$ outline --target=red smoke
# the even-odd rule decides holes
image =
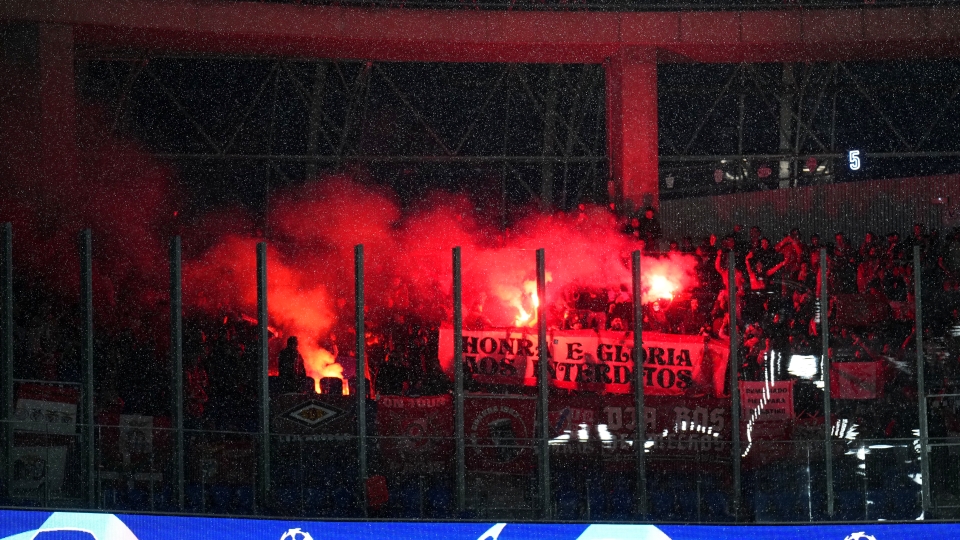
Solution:
[[[311,377],[341,376],[341,367],[334,363],[330,333],[335,331],[344,349],[353,347],[347,331],[353,323],[354,245],[366,246],[366,314],[372,327],[401,316],[434,326],[452,321],[451,247],[462,246],[464,314],[497,326],[534,325],[537,301],[544,302],[549,323],[559,321],[569,291],[578,286],[618,288],[631,282],[630,253],[637,245],[618,231],[614,217],[604,207],[588,207],[578,213],[543,215],[533,210],[516,218],[506,232],[489,226],[465,196],[436,193],[412,208],[402,209],[394,193],[337,174],[272,194],[266,232],[268,239],[269,323],[285,336],[298,335]],[[0,220],[14,222],[17,272],[26,271],[66,298],[75,298],[78,290],[77,235],[84,228],[93,228],[98,325],[109,319],[120,325],[167,310],[167,241],[182,226],[184,237],[184,309],[256,315],[255,244],[262,239],[251,217],[239,209],[215,211],[185,224],[171,170],[154,160],[134,142],[103,135],[110,131],[95,110],[84,110],[78,136],[82,152],[78,176],[69,178],[39,178],[40,156],[27,133],[17,132],[17,125],[33,125],[7,103],[0,131],[0,172],[5,176],[0,193]],[[676,255],[665,259],[643,257],[644,302],[663,295],[655,275],[671,281],[677,292],[694,286],[693,257]],[[546,248],[547,298],[536,298],[535,249]],[[142,327],[143,332],[162,335],[164,325],[154,319]]]
[[[269,324],[282,330],[284,334],[301,336],[301,352],[306,359],[308,375],[318,381],[322,377],[342,377],[342,369],[335,362],[331,353],[320,348],[318,340],[328,332],[334,321],[332,310],[334,305],[322,284],[315,281],[313,273],[288,265],[279,251],[268,246],[268,270],[267,275]],[[188,305],[213,313],[236,311],[243,313],[256,313],[257,301],[256,239],[229,235],[198,259],[186,263],[184,273],[185,300]]]
[[[178,199],[171,185],[172,170],[151,157],[133,141],[109,135],[109,124],[98,109],[84,106],[78,114],[77,141],[79,152],[76,174],[51,174],[43,161],[67,156],[42,156],[34,127],[39,114],[32,96],[20,96],[24,102],[1,101],[0,107],[0,221],[12,221],[14,233],[14,263],[18,278],[40,284],[69,303],[75,302],[79,292],[78,236],[83,229],[92,228],[96,325],[110,327],[129,326],[133,320],[147,320],[159,311],[167,296],[167,238],[175,232],[175,214]],[[151,320],[143,329],[154,324]]]
[[[642,302],[647,303],[662,299],[672,299],[686,291],[689,291],[697,285],[695,274],[695,261],[691,256],[674,253],[670,253],[667,257],[662,258],[644,257],[641,262],[641,282]]]
[[[536,304],[535,249],[546,249],[548,322],[561,316],[563,293],[575,286],[614,287],[631,284],[630,253],[637,246],[617,231],[615,220],[605,208],[594,207],[577,214],[543,215],[533,212],[518,220],[514,228],[504,233],[481,225],[466,197],[437,193],[417,208],[403,212],[392,194],[376,187],[364,186],[343,175],[323,178],[306,186],[282,192],[272,198],[268,275],[270,324],[279,327],[285,336],[299,335],[312,376],[338,376],[337,367],[329,366],[332,357],[322,352],[321,343],[336,322],[352,324],[354,288],[354,245],[365,245],[365,284],[367,320],[374,326],[399,315],[435,324],[451,321],[452,276],[451,247],[462,246],[464,313],[481,316],[495,326],[534,325]],[[255,238],[228,235],[207,252],[186,265],[185,282],[189,302],[211,309],[233,308],[253,312],[256,306]],[[674,255],[664,259],[642,258],[644,301],[665,297],[656,286],[668,281],[674,295],[695,285],[693,257]]]

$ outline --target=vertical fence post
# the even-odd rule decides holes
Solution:
[[[259,488],[261,505],[266,505],[269,498],[271,479],[270,462],[271,458],[270,454],[271,450],[269,414],[270,410],[269,377],[268,369],[269,365],[268,292],[267,261],[267,242],[258,242],[256,247],[257,259],[257,310],[259,349],[257,372],[257,386],[259,407],[258,416],[260,432],[259,457],[258,463],[260,483]]]
[[[174,448],[176,491],[178,509],[183,510],[185,503],[184,462],[184,388],[182,312],[182,253],[180,236],[171,239],[169,258],[170,258],[170,334],[171,342],[170,349],[172,376],[173,400],[172,407],[175,442]]]
[[[552,502],[550,480],[550,468],[548,414],[548,393],[549,389],[547,361],[548,362],[545,311],[546,294],[545,265],[545,250],[541,248],[536,251],[537,290],[538,370],[537,440],[539,449],[539,474],[542,511],[542,517],[549,520],[552,516]]]
[[[365,331],[364,308],[365,304],[364,291],[364,251],[363,244],[355,245],[355,298],[356,344],[357,373],[356,378],[357,419],[358,423],[358,450],[360,499],[364,516],[368,516],[368,496],[366,487],[367,473],[367,448],[366,435],[367,431],[366,418],[366,373],[365,350]]]
[[[729,340],[730,344],[729,361],[729,383],[731,399],[731,450],[733,481],[733,503],[732,507],[735,520],[739,521],[741,501],[741,452],[740,429],[740,400],[738,380],[739,358],[739,339],[737,323],[737,294],[735,261],[737,253],[731,249],[728,253],[728,294],[729,320]]]
[[[83,468],[85,475],[86,498],[89,506],[94,507],[96,503],[95,468],[94,411],[94,357],[92,283],[92,233],[89,228],[81,232],[79,245],[81,274],[80,290],[81,339],[82,381],[82,428],[84,449],[83,456]]]
[[[823,393],[825,470],[827,515],[831,518],[834,514],[834,503],[833,457],[831,440],[832,434],[832,399],[830,385],[830,374],[831,364],[829,356],[829,308],[827,262],[827,252],[825,248],[820,249],[820,306],[819,310],[821,341],[821,367],[824,386]]]
[[[4,455],[4,482],[8,487],[12,469],[12,442],[14,409],[13,356],[13,276],[12,249],[12,224],[8,222],[2,226],[2,252],[0,256],[0,283],[2,289],[0,293],[0,344],[0,360],[3,372],[3,414],[4,426],[3,433]]]
[[[464,377],[462,351],[462,298],[461,247],[453,247],[453,317],[454,367],[455,427],[457,510],[461,516],[465,510],[465,491],[465,443],[464,424],[465,420],[464,405]]]
[[[638,515],[645,518],[648,514],[647,474],[645,456],[646,435],[644,382],[643,373],[642,318],[641,263],[641,253],[638,249],[632,253],[633,319],[634,344],[632,353],[634,364],[633,384],[634,388],[635,426],[634,449],[636,458],[637,486],[637,493],[636,502]]]
[[[921,468],[921,505],[924,519],[931,519],[931,474],[929,458],[929,435],[927,413],[927,397],[925,391],[925,357],[923,347],[923,335],[921,271],[921,261],[920,246],[914,246],[913,255],[914,277],[915,313],[915,336],[917,371],[917,386],[919,422],[919,433]]]

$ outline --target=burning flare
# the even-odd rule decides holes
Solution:
[[[685,289],[695,286],[696,280],[694,273],[695,262],[692,257],[685,255],[670,254],[667,258],[644,258],[641,269],[642,303],[646,304],[662,300],[672,300]]]
[[[515,288],[501,287],[498,295],[518,312],[514,320],[514,326],[519,327],[532,327],[536,325],[537,321],[537,311],[540,304],[540,300],[537,293],[537,282],[533,280],[525,280],[522,291]],[[548,273],[546,276],[548,283],[551,279]]]
[[[342,379],[343,383],[344,395],[349,395],[349,390],[347,382],[343,377],[343,367],[335,361],[337,360],[331,352],[323,348],[310,343],[302,345],[300,352],[304,359],[304,365],[307,376],[314,379],[314,389],[317,394],[322,394],[320,380],[325,377],[333,377]]]
[[[537,285],[535,281],[528,280],[524,282],[524,293],[511,304],[518,310],[518,314],[514,322],[515,326],[519,327],[528,326],[533,326],[537,320],[537,309],[539,306],[539,300],[536,289]],[[524,297],[529,297],[529,302],[531,309],[529,312],[524,308],[523,301]]]
[[[664,299],[673,299],[674,295],[679,289],[679,285],[664,275],[656,274],[649,277],[648,283],[647,298],[648,301],[654,301]]]

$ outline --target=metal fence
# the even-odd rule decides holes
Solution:
[[[722,408],[691,411],[673,410],[684,421],[649,429],[648,416],[654,397],[645,395],[642,369],[632,370],[632,392],[606,422],[572,419],[574,429],[557,433],[552,415],[554,401],[579,398],[549,389],[547,347],[537,348],[533,387],[521,394],[470,391],[464,362],[460,248],[452,250],[454,381],[447,413],[454,435],[438,437],[414,429],[391,435],[377,431],[377,416],[386,414],[382,396],[371,400],[364,376],[358,377],[351,397],[338,396],[336,404],[314,395],[307,420],[354,406],[348,429],[335,434],[276,433],[273,426],[267,367],[267,244],[257,245],[259,359],[255,431],[234,431],[188,428],[184,418],[179,239],[173,239],[170,250],[172,415],[168,424],[140,417],[107,420],[95,416],[90,230],[80,236],[82,384],[57,391],[76,399],[32,398],[15,387],[35,382],[13,380],[13,327],[12,228],[3,227],[2,314],[5,415],[5,478],[3,498],[5,505],[220,514],[429,519],[478,518],[509,519],[678,521],[697,522],[851,521],[955,518],[959,438],[941,427],[930,428],[928,417],[946,423],[952,416],[945,403],[958,394],[926,395],[925,372],[940,371],[942,356],[924,340],[922,268],[920,246],[913,250],[915,355],[903,368],[903,384],[915,389],[915,400],[893,404],[904,428],[883,438],[858,437],[856,429],[870,402],[851,402],[832,395],[828,317],[821,317],[811,366],[823,391],[821,413],[798,420],[791,433],[762,438],[756,416],[742,415],[739,332],[736,268],[730,256],[729,361],[720,378],[726,380],[730,400]],[[478,402],[485,411],[504,411],[506,402],[526,401],[529,414],[516,416],[534,429],[519,432],[490,421],[483,437],[464,417]],[[364,249],[355,247],[357,374],[365,373]],[[640,251],[632,253],[634,336],[642,336]],[[529,262],[536,267],[538,297],[545,298],[549,254],[540,249]],[[547,342],[545,305],[538,304],[535,332],[541,345]],[[641,339],[633,340],[632,358],[645,358]],[[830,305],[828,286],[819,291],[819,306]],[[608,436],[615,423],[627,425],[622,437]],[[825,250],[819,270],[822,283],[828,283]],[[423,416],[424,422],[438,424],[442,418]],[[927,413],[934,402],[941,410]]]

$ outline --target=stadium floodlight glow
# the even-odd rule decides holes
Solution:
[[[788,362],[788,373],[797,377],[807,379],[813,379],[817,373],[820,360],[819,356],[809,355],[791,355]]]
[[[550,445],[559,445],[568,443],[571,439],[571,434],[569,430],[565,430],[564,433],[559,434],[558,436],[549,440],[548,443]]]

